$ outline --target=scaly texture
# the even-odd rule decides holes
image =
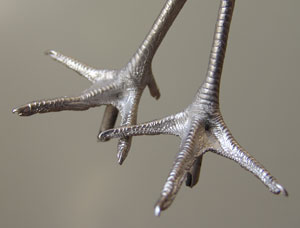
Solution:
[[[186,180],[186,185],[192,187],[197,183],[199,176],[203,155],[207,152],[213,152],[235,161],[244,168],[252,173],[264,183],[268,187],[270,191],[276,194],[282,193],[287,195],[287,192],[267,170],[237,143],[231,134],[224,122],[219,107],[219,95],[220,81],[226,49],[230,25],[235,1],[233,0],[221,0],[218,17],[215,29],[213,44],[211,50],[208,68],[205,80],[199,89],[192,103],[183,111],[177,114],[166,117],[162,119],[128,127],[122,127],[105,131],[99,135],[99,140],[105,140],[117,137],[127,137],[141,135],[173,134],[181,138],[180,150],[162,190],[161,195],[155,207],[155,214],[160,215],[161,211],[169,207],[173,201],[184,180]]]
[[[88,79],[93,85],[78,96],[70,97],[64,97],[46,100],[35,101],[14,109],[13,112],[23,116],[29,116],[38,113],[54,112],[66,110],[86,110],[92,107],[97,107],[103,105],[107,105],[99,132],[115,127],[114,126],[119,112],[121,116],[121,126],[124,126],[136,124],[137,118],[137,113],[139,101],[145,87],[148,86],[151,95],[157,99],[161,96],[152,73],[151,65],[153,57],[155,53],[173,22],[187,0],[168,0],[165,4],[160,14],[154,23],[150,31],[136,52],[125,67],[119,70],[98,70],[79,62],[56,51],[52,51],[46,52],[49,56]],[[131,136],[125,136],[120,139],[118,145],[118,162],[122,164],[128,153],[131,143]]]

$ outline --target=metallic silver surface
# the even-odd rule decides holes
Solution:
[[[125,67],[119,70],[98,70],[81,63],[76,60],[54,51],[46,52],[49,56],[88,79],[93,85],[75,97],[65,97],[36,101],[27,104],[13,110],[21,116],[29,116],[34,114],[67,110],[85,110],[103,105],[107,105],[100,128],[99,139],[103,141],[118,137],[118,162],[122,164],[127,155],[130,148],[132,136],[141,135],[173,134],[181,138],[180,150],[167,179],[155,208],[155,214],[157,215],[170,206],[184,181],[188,187],[192,187],[197,184],[200,172],[203,155],[207,152],[213,152],[233,160],[252,173],[268,187],[270,191],[276,194],[283,193],[287,196],[287,192],[270,173],[239,145],[233,137],[224,122],[219,107],[219,88],[231,19],[234,7],[234,0],[222,0],[219,10],[206,78],[204,82],[199,89],[192,103],[183,111],[162,119],[136,125],[138,104],[144,88],[148,86],[152,96],[158,99],[160,94],[152,73],[151,62],[156,51],[171,25],[187,0],[168,0],[148,35]],[[109,130],[114,127],[118,112],[121,116],[121,127]]]
[[[151,65],[153,57],[156,51],[179,12],[182,8],[186,0],[168,0],[164,6],[160,14],[154,23],[150,31],[136,52],[125,67],[119,70],[101,70],[95,69],[53,50],[46,52],[49,56],[88,79],[92,84],[92,86],[78,95],[73,97],[63,97],[46,100],[34,101],[17,108],[13,109],[13,113],[16,113],[21,116],[29,116],[38,113],[43,113],[67,110],[86,110],[92,107],[97,107],[103,105],[108,105],[106,109],[100,129],[100,132],[109,128],[113,128],[119,111],[121,118],[121,126],[136,125],[138,105],[142,94],[145,87],[148,86],[152,96],[157,99],[161,96],[152,73]],[[118,145],[118,162],[122,164],[128,153],[131,143],[131,136],[125,136],[120,139]]]
[[[233,137],[224,122],[219,107],[219,92],[221,75],[225,54],[231,19],[234,7],[235,0],[221,0],[219,12],[215,30],[213,44],[211,50],[208,68],[205,81],[199,89],[193,101],[185,110],[174,115],[169,116],[162,119],[136,125],[127,127],[122,127],[105,131],[100,133],[99,139],[104,141],[109,139],[118,137],[122,138],[140,135],[148,135],[171,134],[181,137],[180,149],[166,182],[162,190],[161,195],[155,207],[155,215],[160,215],[161,211],[167,209],[173,201],[184,180],[186,180],[186,185],[192,187],[197,183],[201,167],[202,157],[206,152],[213,152],[235,161],[244,168],[252,173],[263,182],[268,189],[273,193],[277,194],[281,193],[287,196],[287,192],[267,170],[246,151],[241,147]]]

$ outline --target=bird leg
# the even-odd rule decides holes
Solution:
[[[79,96],[71,97],[66,97],[32,102],[12,110],[20,116],[27,116],[39,113],[68,110],[84,110],[102,105],[108,105],[100,128],[100,132],[114,126],[119,111],[121,115],[121,126],[136,124],[137,113],[139,101],[145,87],[148,86],[150,91],[151,96],[157,99],[161,96],[152,72],[151,66],[153,57],[170,27],[187,0],[167,0],[163,8],[146,37],[126,66],[118,70],[98,70],[88,66],[72,58],[53,50],[46,52],[50,57],[68,67],[87,79],[92,83],[91,87],[84,91]],[[120,164],[125,160],[130,147],[131,137],[126,137],[119,140],[118,149],[118,160]]]
[[[181,144],[179,152],[163,188],[159,199],[155,207],[155,215],[160,215],[161,211],[167,209],[172,203],[184,180],[186,180],[186,185],[191,187],[195,185],[198,181],[202,158],[205,153],[210,151],[221,155],[234,161],[253,174],[262,181],[271,192],[277,194],[281,193],[287,196],[287,192],[268,171],[235,141],[224,122],[219,107],[219,94],[220,82],[230,26],[235,0],[221,0],[214,36],[213,44],[211,50],[208,68],[204,83],[201,85],[192,103],[182,112],[162,119],[127,127],[123,127],[109,130],[103,132],[98,136],[101,140],[118,137],[142,135],[172,134],[181,137]]]

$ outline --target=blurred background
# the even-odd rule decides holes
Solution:
[[[42,53],[49,49],[54,49],[99,69],[117,69],[123,67],[139,46],[166,1],[124,0],[54,0],[50,1],[30,0],[0,0],[0,6],[0,81],[1,116],[0,141],[1,145],[0,160],[0,228],[19,228],[139,227],[298,227],[300,222],[299,147],[299,101],[300,17],[299,13],[300,1],[296,0],[237,1],[233,18],[221,85],[221,108],[225,121],[240,144],[267,168],[291,194],[288,198],[271,194],[259,180],[230,160],[211,154],[205,155],[199,182],[192,190],[183,186],[172,206],[158,218],[154,216],[153,209],[179,148],[179,139],[173,136],[135,137],[130,153],[122,166],[117,165],[116,150],[117,139],[101,144],[96,138],[105,107],[96,108],[81,112],[68,112],[52,113],[23,118],[12,114],[11,110],[15,107],[37,99],[76,94],[89,86],[89,82]],[[153,72],[162,94],[158,101],[154,100],[146,88],[139,107],[138,122],[153,120],[183,110],[191,101],[205,76],[217,13],[219,1],[201,1],[193,0],[187,2],[162,43],[154,59]]]

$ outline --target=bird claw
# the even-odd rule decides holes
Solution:
[[[287,197],[289,196],[289,194],[286,189],[282,186],[280,184],[276,183],[277,190],[274,192],[273,193],[277,194],[281,194]]]
[[[216,25],[214,38],[206,80],[199,89],[192,103],[183,113],[184,118],[180,121],[175,117],[175,121],[153,121],[132,126],[113,129],[102,133],[99,137],[103,139],[115,137],[119,137],[141,135],[155,135],[165,133],[172,133],[181,137],[181,147],[170,173],[164,186],[160,198],[155,207],[155,215],[159,216],[162,210],[166,209],[170,206],[182,184],[182,180],[186,179],[186,185],[192,187],[197,183],[199,176],[203,153],[211,151],[235,161],[247,170],[251,172],[257,177],[274,193],[288,195],[287,191],[280,185],[276,181],[274,177],[259,163],[237,143],[226,126],[219,110],[219,94],[220,80],[227,43],[228,33],[234,6],[234,0],[222,0],[220,6],[218,18]],[[164,118],[164,120],[172,119],[174,115]]]
[[[118,152],[117,154],[118,162],[121,166],[122,165],[127,156],[131,145],[132,137],[124,137],[126,138],[121,138],[118,143]]]
[[[162,191],[161,196],[155,207],[155,215],[159,216],[161,211],[170,207],[185,178],[187,186],[193,187],[198,181],[203,154],[207,151],[211,151],[235,161],[256,176],[274,193],[288,195],[287,191],[273,178],[269,172],[250,155],[238,145],[224,123],[219,108],[219,93],[220,81],[227,43],[227,39],[235,0],[221,0],[207,75],[205,81],[199,89],[192,104],[183,112],[161,119],[142,124],[136,125],[137,108],[144,88],[148,85],[151,95],[157,99],[161,96],[151,70],[151,61],[156,51],[169,28],[186,1],[187,0],[168,0],[149,33],[142,44],[127,65],[119,71],[97,70],[64,55],[56,51],[50,50],[46,54],[83,76],[93,83],[92,87],[84,92],[80,97],[73,97],[48,100],[30,103],[12,110],[20,116],[27,116],[38,113],[67,110],[84,110],[104,104],[108,106],[105,112],[98,137],[100,141],[106,141],[112,138],[119,137],[117,160],[121,165],[127,156],[131,144],[132,136],[141,135],[173,134],[181,137],[181,148]],[[114,126],[119,111],[121,115],[121,127],[108,130]]]
[[[30,107],[28,105],[24,105],[17,108],[14,108],[12,111],[12,113],[15,113],[19,115],[20,116],[28,116],[32,115],[30,113]]]

